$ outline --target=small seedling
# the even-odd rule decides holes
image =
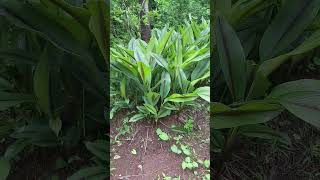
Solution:
[[[194,121],[192,117],[189,117],[185,123],[183,127],[186,133],[189,133],[193,131],[193,123]]]
[[[181,154],[182,152],[174,143],[171,147],[171,151],[177,154]]]
[[[132,149],[131,154],[136,155],[137,153],[138,152],[134,149]]]
[[[189,146],[181,144],[180,147],[183,153],[188,156],[192,154],[191,153],[189,149]]]
[[[190,157],[186,157],[184,161],[183,161],[181,165],[182,165],[182,169],[186,169],[187,168],[191,170],[197,168],[198,168],[198,163],[194,161],[192,161]]]
[[[204,166],[208,169],[210,166],[210,160],[205,160],[203,163]]]
[[[120,136],[122,136],[128,133],[130,133],[131,129],[131,127],[132,126],[128,125],[128,117],[127,117],[125,118],[124,119],[122,125],[120,128],[117,128],[118,133],[115,137],[115,141],[118,142],[117,138]]]
[[[157,134],[161,140],[166,141],[170,139],[169,135],[161,130],[159,127],[156,131]]]

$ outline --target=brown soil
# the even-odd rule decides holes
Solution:
[[[156,133],[156,129],[159,128],[169,134],[173,137],[179,135],[170,130],[171,124],[179,125],[188,115],[194,117],[194,132],[183,138],[182,142],[189,145],[194,151],[195,156],[200,160],[210,159],[209,143],[205,143],[201,140],[209,139],[210,134],[208,114],[206,110],[186,109],[179,113],[160,120],[160,122],[156,125],[147,121],[138,122],[133,124],[131,133],[125,137],[120,137],[122,145],[113,144],[111,147],[111,168],[115,168],[111,173],[111,179],[114,180],[119,179],[142,180],[149,180],[156,179],[164,173],[168,176],[175,177],[180,176],[181,179],[200,179],[199,177],[195,176],[193,171],[189,170],[183,170],[181,166],[184,156],[176,154],[170,151],[170,146],[175,143],[174,140],[167,141],[160,141]],[[111,137],[113,140],[117,132],[116,128],[121,126],[123,118],[126,116],[126,112],[121,112],[114,118],[111,124]],[[197,171],[200,174],[205,172],[205,169],[200,165]],[[131,152],[132,148],[136,150],[138,154],[134,155]],[[117,155],[121,157],[118,159],[113,159]]]

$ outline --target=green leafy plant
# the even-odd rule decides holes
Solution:
[[[316,118],[320,116],[319,101],[319,89],[320,81],[309,79],[297,80],[274,85],[270,80],[270,75],[282,65],[294,57],[300,61],[304,60],[304,55],[311,53],[320,45],[320,30],[316,29],[307,33],[307,29],[314,20],[320,8],[320,0],[301,0],[287,1],[283,4],[279,4],[275,1],[243,1],[215,1],[215,15],[213,49],[216,55],[212,57],[214,66],[214,80],[217,94],[214,96],[219,99],[211,105],[212,123],[212,129],[214,149],[220,149],[222,154],[216,162],[217,172],[215,178],[219,179],[223,170],[223,162],[231,159],[232,146],[237,136],[246,136],[278,141],[290,145],[290,140],[287,135],[276,131],[263,124],[278,117],[285,109],[308,123],[320,128],[320,121]],[[229,129],[228,135],[224,136],[224,129]],[[279,9],[275,14],[271,14],[275,8]],[[255,22],[261,22],[259,28]]]
[[[107,91],[104,84],[108,81],[104,77],[108,72],[109,50],[107,43],[109,36],[108,11],[109,1],[98,1],[90,0],[85,3],[79,3],[77,7],[62,0],[21,1],[17,0],[0,0],[0,19],[1,27],[0,50],[1,69],[0,109],[7,111],[24,111],[24,118],[13,123],[1,124],[1,128],[9,127],[5,137],[13,142],[7,149],[3,157],[12,164],[17,158],[18,154],[25,148],[33,146],[40,147],[66,147],[75,146],[89,134],[93,137],[99,137],[108,125],[104,115]],[[3,173],[0,177],[6,177]],[[7,27],[10,31],[5,30]]]
[[[156,132],[159,138],[164,141],[168,141],[170,138],[170,136],[165,132],[164,132],[159,128],[157,128]]]
[[[147,43],[139,39],[131,39],[127,47],[118,46],[111,49],[111,65],[113,73],[112,80],[112,84],[116,84],[115,88],[123,99],[128,99],[132,102],[137,105],[138,113],[129,119],[130,122],[135,122],[148,117],[157,120],[171,114],[171,112],[177,110],[184,105],[192,104],[194,100],[200,97],[208,101],[210,96],[210,90],[208,86],[204,86],[200,83],[209,78],[209,58],[210,54],[209,49],[209,23],[204,20],[202,24],[197,24],[194,22],[187,22],[185,26],[181,27],[178,32],[171,30],[166,27],[161,30],[154,28],[150,41]]]
[[[198,168],[198,164],[197,162],[192,160],[190,157],[186,157],[182,163],[182,165],[181,163],[182,169],[186,169],[187,168],[191,170],[197,168]]]

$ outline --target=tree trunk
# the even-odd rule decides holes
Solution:
[[[144,21],[144,16],[148,14],[149,10],[149,0],[140,0],[140,3],[142,8],[140,12],[140,29],[142,41],[143,40],[147,42],[150,40],[151,36],[151,29],[149,19],[146,20],[148,21]]]

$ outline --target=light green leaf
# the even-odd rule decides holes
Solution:
[[[195,101],[193,100],[197,99],[198,95],[194,93],[191,93],[187,94],[173,94],[165,99],[164,102],[164,103],[167,102],[171,101],[172,102],[182,102]]]
[[[164,71],[163,73],[162,71],[161,78],[160,93],[161,98],[164,99],[166,98],[170,91],[171,87],[171,80],[170,75],[169,73]]]
[[[136,122],[146,117],[142,114],[137,114],[135,115],[129,119],[129,122]]]
[[[196,89],[194,92],[200,96],[202,98],[208,102],[210,102],[210,87],[206,86],[207,87],[201,87]]]
[[[192,154],[191,153],[188,146],[186,145],[181,144],[180,147],[183,153],[188,156]],[[187,162],[188,162],[188,161],[187,160]]]
[[[170,148],[172,152],[173,152],[177,154],[181,154],[182,152],[174,143]]]

